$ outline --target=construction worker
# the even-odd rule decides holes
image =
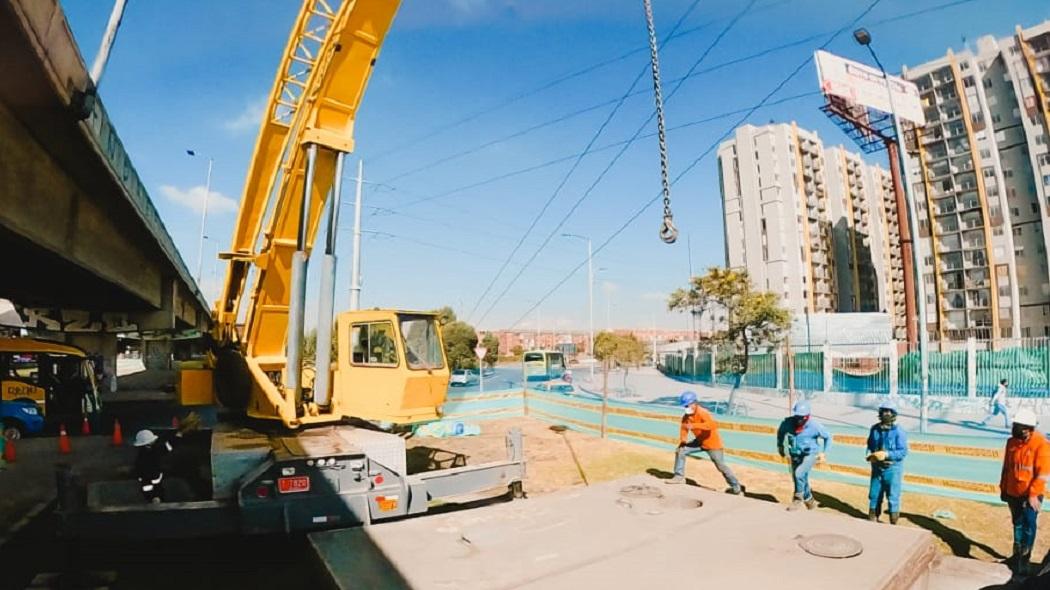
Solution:
[[[1013,420],[1011,436],[1007,441],[1000,483],[1001,498],[1009,507],[1014,528],[1014,538],[1013,553],[1008,562],[1016,573],[1023,575],[1027,574],[1037,528],[1037,517],[1040,511],[1047,480],[1050,476],[1050,445],[1044,435],[1036,431],[1037,417],[1030,409],[1021,409]]]
[[[1002,379],[997,389],[990,402],[991,406],[991,411],[980,424],[983,426],[996,416],[1000,414],[1004,417],[1005,428],[1011,428],[1011,421],[1007,403],[1008,389],[1008,383],[1007,379]]]
[[[737,495],[744,493],[744,489],[724,460],[723,444],[718,431],[718,425],[709,412],[700,405],[696,394],[690,390],[681,394],[679,400],[684,412],[681,420],[680,433],[680,441],[677,449],[673,477],[664,483],[671,484],[681,484],[685,482],[685,461],[687,455],[701,451],[705,452],[722,475],[729,487],[725,493]],[[690,432],[693,436],[692,440],[686,441]]]
[[[135,437],[133,444],[138,450],[134,468],[142,493],[148,503],[160,503],[163,499],[163,482],[166,459],[172,448],[171,444],[162,440],[150,430],[146,429],[138,432]]]
[[[888,508],[890,523],[896,525],[899,518],[903,467],[902,463],[908,452],[908,444],[905,431],[895,424],[898,412],[894,401],[886,400],[879,405],[879,422],[871,427],[867,441],[867,459],[871,464],[871,476],[869,490],[869,508],[868,519],[877,522],[881,513],[882,496],[888,497]]]
[[[782,421],[777,434],[777,449],[781,457],[789,459],[794,481],[794,499],[787,509],[791,511],[799,510],[804,504],[807,509],[813,509],[817,507],[809,482],[809,475],[815,464],[826,462],[825,454],[831,443],[831,434],[816,420],[811,417],[810,405],[806,400],[800,400],[794,404],[791,415]]]

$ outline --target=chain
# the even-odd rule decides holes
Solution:
[[[651,63],[658,133],[663,201],[663,220],[660,231],[660,237],[665,243],[672,244],[676,241],[678,232],[673,223],[673,215],[671,209],[671,200],[668,157],[667,151],[662,93],[660,77],[657,43],[651,0],[643,0],[647,24],[651,58]]]

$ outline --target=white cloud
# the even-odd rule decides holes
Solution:
[[[199,213],[203,212],[206,188],[202,185],[195,186],[185,190],[169,185],[162,185],[159,190],[164,197],[173,202]],[[237,209],[237,202],[233,199],[213,190],[208,195],[208,213],[232,212]]]
[[[235,133],[240,133],[256,129],[259,125],[268,102],[266,95],[249,102],[237,115],[223,122],[223,127],[228,131]]]

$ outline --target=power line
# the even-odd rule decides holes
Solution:
[[[636,54],[648,52],[649,49],[647,45],[626,52],[617,56],[600,61],[544,82],[533,88],[507,97],[492,105],[481,108],[459,118],[439,126],[411,140],[371,156],[370,160],[375,161],[413,146],[435,136],[475,120],[480,117],[502,109],[526,98],[610,65],[623,61]],[[665,43],[700,31],[722,20],[714,19],[671,35],[665,39]],[[792,0],[777,0],[760,7],[759,10],[769,9],[789,2]]]
[[[655,113],[650,113],[646,120],[636,129],[631,138],[627,141],[566,213],[531,256],[489,306],[478,322],[483,321],[496,306],[559,231],[619,160],[627,150],[639,137],[655,116]],[[689,75],[693,73],[736,24],[741,19],[752,10],[757,0],[751,0],[741,11],[737,13],[694,62],[685,76],[681,78],[668,94],[666,102],[670,101],[682,86]]]
[[[467,316],[471,317],[499,279],[508,265],[532,231],[560,193],[587,153],[594,145],[623,104],[645,74],[647,67],[640,71],[598,128],[592,135],[584,149],[575,159],[571,166],[540,210],[533,218],[528,228],[522,235],[493,278],[475,302]],[[673,35],[677,31],[699,3],[699,0],[694,0],[676,22],[669,35]],[[667,43],[666,37],[660,46]]]
[[[615,97],[602,102],[586,106],[530,126],[526,128],[440,158],[396,175],[386,180],[390,182],[428,170],[450,161],[465,157],[502,143],[519,138],[534,132],[566,121],[618,102]],[[756,53],[691,72],[684,76],[669,80],[670,83],[680,83],[686,80],[764,57],[773,53],[800,46],[835,32],[825,31],[782,44]],[[955,0],[941,4],[873,22],[871,26],[883,25],[974,2],[978,0]],[[631,93],[628,98],[644,94],[647,90],[642,89]],[[760,8],[769,8],[776,5],[771,4]]]
[[[676,176],[672,184],[676,184],[713,150],[755,111],[767,102],[805,67],[811,62],[813,56],[809,56],[801,63],[769,92],[762,100],[751,108],[746,115],[731,126],[689,165]],[[617,237],[649,208],[661,198],[662,193],[658,193],[634,213],[599,245],[594,250],[592,255],[600,252],[613,240]],[[511,325],[510,329],[513,329],[581,269],[588,262],[584,260],[575,267],[553,287],[542,296]],[[819,48],[824,49],[843,33],[854,26],[874,9],[883,0],[873,0],[863,11],[846,25],[834,32]]]

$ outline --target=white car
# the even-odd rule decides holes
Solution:
[[[456,369],[451,372],[450,385],[453,386],[466,386],[476,382],[476,376],[474,372],[468,369]]]

